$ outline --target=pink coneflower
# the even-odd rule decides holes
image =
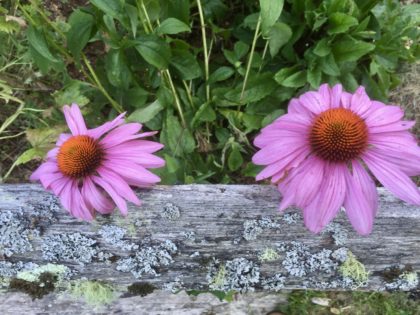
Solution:
[[[140,201],[129,185],[140,187],[147,187],[159,182],[160,178],[145,168],[159,168],[165,164],[164,160],[152,154],[164,147],[160,143],[139,139],[157,134],[154,132],[138,133],[143,125],[136,123],[130,123],[124,124],[123,114],[95,129],[87,129],[79,108],[75,103],[71,107],[66,105],[63,109],[71,134],[61,134],[54,148],[48,152],[47,159],[31,176],[31,181],[40,180],[45,189],[50,190],[59,197],[63,206],[75,217],[86,220],[91,220],[95,215],[94,209],[103,214],[110,214],[116,205],[123,215],[127,215],[127,206],[125,199],[139,206]]]
[[[325,84],[317,90],[305,93],[296,99],[292,99],[289,105],[288,113],[261,130],[261,134],[256,137],[254,144],[261,149],[253,157],[254,164],[267,166],[255,178],[261,180],[271,177],[271,181],[276,184],[283,197],[279,207],[281,211],[293,204],[303,210],[304,222],[308,229],[315,233],[320,232],[325,225],[329,223],[343,206],[352,225],[359,234],[367,236],[371,231],[378,204],[376,187],[366,168],[388,189],[399,198],[411,204],[420,205],[420,192],[409,176],[420,175],[420,149],[414,136],[408,131],[416,122],[402,120],[404,113],[399,107],[386,105],[377,101],[370,100],[363,87],[359,87],[354,94],[343,91],[340,83],[332,88]]]

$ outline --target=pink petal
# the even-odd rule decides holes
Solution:
[[[129,123],[118,127],[109,132],[101,141],[101,145],[105,148],[109,148],[113,146],[117,145],[125,141],[130,140],[129,137],[135,134],[141,130],[142,126],[141,124],[135,123]]]
[[[363,118],[365,118],[364,114],[369,111],[369,110],[371,106],[371,101],[367,94],[366,95],[365,88],[361,86],[355,91],[356,92],[352,95],[351,102],[351,110],[356,113]]]
[[[309,91],[300,96],[299,99],[300,103],[313,113],[315,114],[319,114],[324,111],[330,108],[330,104],[329,103],[325,103],[323,98],[320,93],[313,91]]]
[[[128,200],[137,205],[140,205],[140,201],[136,195],[124,179],[115,172],[105,167],[101,167],[97,170],[99,174],[99,175],[113,187],[116,192],[120,193],[118,194]]]
[[[278,161],[289,155],[295,151],[303,147],[308,147],[307,139],[301,139],[301,137],[292,137],[290,138],[283,138],[275,141],[264,147],[255,154],[252,158],[252,162],[257,165],[267,165]]]
[[[82,193],[83,197],[90,205],[99,212],[103,214],[107,214],[112,213],[113,209],[115,208],[115,204],[103,195],[95,185],[90,177],[86,177],[83,182]]]
[[[40,179],[41,176],[46,174],[49,173],[53,173],[60,172],[56,163],[51,161],[47,161],[43,163],[31,174],[30,179],[31,181],[35,181]]]
[[[337,214],[343,204],[345,196],[346,190],[345,172],[349,172],[345,164],[341,164],[330,163],[329,165],[325,165],[325,173],[319,192],[315,198],[303,211],[305,224],[308,229],[313,232],[316,233],[320,232]]]
[[[327,104],[331,104],[331,90],[328,84],[322,84],[319,88],[318,92],[322,97],[324,103]]]
[[[394,165],[386,161],[383,157],[378,155],[371,150],[370,150],[361,157],[378,180],[397,197],[411,204],[420,205],[420,193],[417,187],[404,172]]]
[[[159,157],[149,153],[143,153],[145,152],[141,153],[119,153],[121,154],[115,153],[107,153],[108,158],[113,160],[114,161],[118,161],[122,163],[126,161],[130,161],[137,164],[141,165],[146,168],[159,168],[165,165],[165,160]]]
[[[369,113],[369,116],[366,117],[365,121],[368,127],[380,126],[385,125],[399,121],[403,118],[404,114],[403,110],[399,107],[395,106],[383,106]]]
[[[47,159],[52,160],[56,160],[58,152],[59,152],[59,148],[57,147],[54,148],[49,151],[48,151],[47,155]]]
[[[306,158],[310,153],[310,149],[307,147],[302,147],[302,148],[294,153],[290,158],[284,160],[287,162],[281,171],[277,173],[272,176],[271,181],[273,183],[277,183],[281,181],[285,176],[290,171],[294,168],[300,165],[300,163],[306,159]]]
[[[61,134],[60,134],[56,143],[57,146],[60,146],[70,138],[71,138],[72,135],[70,134],[63,133]]]
[[[156,175],[145,169],[144,167],[129,161],[124,161],[124,162],[112,160],[107,160],[109,161],[105,161],[104,166],[118,174],[130,184],[131,186],[133,182],[137,187],[137,183],[142,186],[150,184],[154,184],[160,181],[160,178]]]
[[[87,135],[95,139],[98,139],[104,135],[104,134],[118,126],[124,123],[124,119],[125,113],[122,113],[113,120],[109,122],[107,122],[97,128],[91,129],[87,131]]]
[[[64,186],[59,196],[60,198],[61,203],[64,207],[70,214],[74,216],[74,213],[72,205],[73,202],[72,197],[72,189],[75,184],[74,180],[69,179],[68,181],[64,182]]]
[[[360,162],[353,162],[353,177],[349,172],[345,172],[346,176],[346,189],[347,187],[346,196],[344,202],[344,206],[346,210],[346,213],[354,229],[361,235],[367,235],[371,233],[375,214],[377,209],[377,194],[375,184],[367,173],[359,163]]]
[[[53,173],[47,173],[40,176],[40,181],[41,183],[45,189],[49,189],[51,184],[57,180],[62,178],[63,177],[64,177],[62,173],[60,172],[57,172]]]
[[[293,203],[299,207],[304,208],[314,199],[320,188],[324,173],[324,168],[325,162],[314,155],[311,155],[297,167],[291,170],[285,181],[279,184],[279,189],[285,198],[289,199],[293,198]],[[287,206],[285,207],[288,201],[286,200],[283,205],[283,199],[279,210],[284,210]]]
[[[343,91],[342,85],[340,84],[336,84],[331,90],[331,108],[336,108],[340,107],[341,96]]]
[[[288,114],[298,115],[309,116],[309,117],[313,116],[313,113],[300,103],[298,99],[294,98],[289,102],[288,107]]]
[[[351,108],[351,104],[352,94],[347,92],[343,91],[341,95],[341,106],[346,109],[350,109]]]
[[[103,188],[110,196],[113,200],[119,209],[122,214],[122,215],[126,216],[128,213],[127,205],[125,201],[114,189],[109,183],[101,178],[96,176],[92,176],[91,179],[92,177],[93,182],[97,184]]]
[[[93,209],[89,209],[86,204],[83,198],[82,197],[81,193],[77,184],[74,184],[71,190],[72,205],[72,209],[75,216],[76,217],[84,220],[91,221],[93,218]]]
[[[79,108],[76,104],[73,104],[71,108],[67,105],[63,106],[63,110],[67,124],[72,133],[72,135],[77,135],[86,134],[87,129]]]
[[[55,195],[59,196],[63,190],[63,189],[68,182],[73,181],[67,177],[63,176],[59,179],[58,179],[50,184],[51,188],[51,189]]]
[[[120,144],[111,148],[107,149],[107,152],[112,153],[153,153],[163,148],[165,146],[162,144],[154,141],[144,140],[132,140]]]
[[[368,131],[372,134],[376,133],[389,132],[394,132],[407,130],[411,128],[415,125],[416,121],[399,121],[385,125],[369,127]]]

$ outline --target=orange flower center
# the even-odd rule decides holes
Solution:
[[[59,169],[63,174],[73,178],[80,178],[92,174],[101,163],[103,156],[103,151],[97,141],[90,137],[85,135],[77,135],[79,136],[74,136],[69,139],[61,146],[57,157]]]
[[[312,149],[317,155],[325,160],[340,162],[348,161],[357,157],[366,149],[368,136],[366,124],[359,116],[350,110],[342,108],[335,108],[323,112],[317,116],[310,132],[310,142]]]

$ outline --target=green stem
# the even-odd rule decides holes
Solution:
[[[258,21],[254,35],[254,36],[249,57],[245,75],[240,98],[242,100],[246,86],[249,75],[250,70],[252,62],[256,44],[257,40],[259,36],[259,31],[261,23],[261,18],[259,18]]]
[[[269,44],[268,40],[267,40],[264,48],[262,57],[258,72],[260,72],[262,68],[264,58],[265,58],[268,48]]]
[[[197,0],[198,11],[199,11],[201,29],[203,46],[204,54],[205,77],[206,93],[206,97],[207,101],[210,101],[210,87],[208,83],[209,75],[209,53],[207,47],[207,43],[205,26],[204,17],[203,11],[201,3],[201,0]]]
[[[81,54],[83,60],[99,90],[101,91],[111,104],[114,108],[114,109],[120,113],[122,113],[123,109],[120,104],[115,101],[108,93],[102,85],[100,81],[90,63],[84,53]]]
[[[195,107],[193,102],[191,89],[188,85],[185,80],[182,80],[185,90],[187,94],[187,96],[192,108],[194,108]]]
[[[186,123],[181,106],[180,101],[178,96],[172,79],[169,70],[164,70],[164,72],[162,73],[166,74],[166,77],[169,84],[174,97],[175,103],[178,111],[180,115],[181,121],[183,127],[186,128]]]

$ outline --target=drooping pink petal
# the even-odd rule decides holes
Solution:
[[[367,235],[371,233],[375,214],[377,209],[377,195],[374,183],[368,174],[358,162],[355,161],[352,163],[353,167],[353,176],[349,172],[345,172],[346,176],[346,194],[344,202],[346,213],[354,229],[361,235]]]
[[[126,216],[128,214],[128,210],[127,205],[125,201],[114,189],[108,182],[97,176],[93,176],[91,177],[93,181],[94,182],[100,186],[108,193],[119,209],[122,215]]]
[[[305,208],[315,197],[321,187],[321,183],[323,178],[325,162],[314,155],[311,155],[297,167],[291,170],[285,181],[278,185],[280,191],[285,199],[281,203],[279,208],[280,212],[290,205],[293,204],[301,208]],[[303,186],[302,182],[303,178],[305,183]],[[288,202],[292,202],[289,205]]]
[[[106,149],[119,144],[125,141],[126,141],[130,140],[130,137],[134,135],[141,130],[142,126],[141,124],[137,123],[130,123],[117,127],[109,132],[100,142],[102,146]]]
[[[295,137],[291,137],[289,138],[282,138],[271,143],[264,147],[259,151],[252,157],[252,162],[257,165],[267,165],[282,160],[285,156],[289,155],[302,147],[307,147],[308,145],[307,140]]]
[[[126,161],[130,161],[137,164],[141,165],[146,168],[159,168],[165,165],[165,160],[159,157],[152,154],[143,152],[143,153],[108,153],[107,156],[108,158],[113,160],[114,161],[118,161],[122,163]]]
[[[72,210],[74,211],[75,217],[79,218],[83,220],[90,221],[93,219],[93,209],[89,209],[84,200],[82,197],[80,190],[77,184],[76,184],[74,185],[73,185],[71,190],[72,206]]]
[[[397,197],[411,204],[420,205],[420,192],[417,187],[406,174],[394,165],[388,162],[382,157],[371,150],[369,150],[361,157],[378,180]]]
[[[118,116],[113,120],[93,129],[89,129],[87,132],[87,135],[95,139],[99,139],[101,137],[106,133],[118,126],[124,123],[124,117],[126,113],[124,112]]]
[[[305,146],[303,147],[293,153],[292,156],[288,157],[284,162],[285,162],[284,166],[281,171],[277,173],[272,176],[272,183],[276,183],[280,182],[289,171],[290,171],[301,164],[300,163],[306,159],[306,158],[310,153],[310,151],[308,147]]]
[[[128,161],[122,162],[114,160],[108,160],[102,165],[113,171],[122,177],[131,184],[138,182],[142,186],[145,184],[154,184],[160,181],[160,178],[142,166],[132,162]]]
[[[146,140],[131,140],[110,148],[106,151],[113,154],[116,153],[153,153],[163,148],[165,146],[162,144],[157,142]]]
[[[325,165],[324,177],[319,192],[310,204],[304,208],[303,212],[304,216],[304,223],[309,230],[315,233],[320,232],[337,214],[343,204],[346,191],[346,187],[345,172],[349,172],[345,164],[329,163],[329,165]]]
[[[128,200],[137,205],[140,205],[140,201],[136,195],[124,179],[119,176],[118,173],[113,171],[114,170],[109,169],[104,166],[102,166],[97,170],[102,179],[108,182],[119,194],[121,196]]]
[[[68,180],[63,182],[64,186],[59,196],[61,203],[68,212],[72,215],[74,215],[74,213],[72,205],[72,193],[71,191],[74,184],[75,186],[74,180]]]
[[[84,200],[91,204],[94,209],[103,214],[108,214],[112,212],[116,205],[112,202],[101,193],[93,182],[89,176],[84,179],[82,190],[82,193]]]
[[[39,179],[41,183],[45,189],[49,189],[51,184],[57,180],[63,177],[62,173],[60,172],[57,172],[53,173],[46,173],[41,175]]]
[[[71,181],[72,180],[66,177],[62,177],[58,179],[50,184],[51,189],[55,195],[59,196],[63,190],[63,189],[67,183]]]

